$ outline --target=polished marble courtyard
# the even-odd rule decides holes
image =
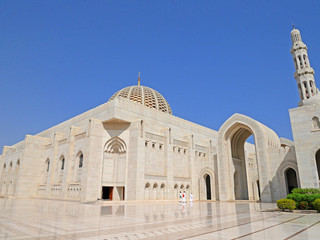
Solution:
[[[320,215],[306,215],[290,213],[272,212],[264,212],[265,209],[275,208],[275,204],[265,203],[233,202],[200,202],[181,204],[171,201],[159,203],[126,203],[96,202],[85,203],[34,199],[0,199],[0,239],[90,239],[94,240],[115,239],[232,239],[320,239]]]

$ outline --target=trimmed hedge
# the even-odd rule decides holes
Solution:
[[[288,195],[287,195],[286,199],[289,199],[294,200],[297,204],[297,208],[299,208],[300,203],[303,202],[307,202],[311,209],[313,208],[312,204],[316,199],[320,198],[320,193],[318,194],[304,194],[292,193]]]
[[[296,202],[294,200],[288,199],[279,199],[281,200],[277,200],[277,206],[279,209],[286,210],[284,209],[290,210],[294,210],[296,207]]]
[[[312,188],[303,188],[305,189],[299,188],[294,188],[291,193],[296,194],[294,193],[301,194],[320,194],[320,189]]]
[[[320,199],[316,199],[313,203],[313,208],[319,212],[320,212]]]

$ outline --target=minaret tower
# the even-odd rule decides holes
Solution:
[[[307,50],[307,46],[302,42],[301,35],[299,30],[294,28],[291,32],[292,47],[290,52],[292,54],[295,66],[295,70],[294,76],[297,82],[298,89],[300,98],[299,106],[307,105],[312,103],[316,100],[320,100],[319,99],[320,94],[318,94],[319,90],[316,86],[314,78],[314,71],[309,62]]]

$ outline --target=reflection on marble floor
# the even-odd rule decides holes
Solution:
[[[275,204],[239,202],[235,203],[227,202],[196,202],[192,204],[180,204],[176,202],[152,203],[140,203],[136,204],[130,203],[116,204],[108,202],[92,203],[85,203],[32,199],[0,199],[0,239],[93,239],[97,240],[114,239],[236,239],[319,239],[320,221],[320,215],[302,215],[274,212],[260,212],[264,209],[275,208]]]

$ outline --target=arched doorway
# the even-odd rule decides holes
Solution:
[[[260,186],[259,180],[256,181],[257,187],[258,197],[259,199],[257,200],[261,200]]]
[[[288,168],[285,172],[286,181],[287,191],[288,194],[291,193],[291,192],[293,189],[298,187],[297,176],[295,170],[291,168]]]
[[[113,137],[106,142],[104,149],[104,155],[102,171],[102,195],[108,196],[108,199],[119,200],[125,200],[125,196],[127,196],[125,188],[126,168],[126,159],[127,153],[126,155],[127,148],[125,142],[121,138],[117,137]],[[79,158],[79,164],[80,162],[80,157],[83,153],[80,153]],[[150,198],[152,197],[150,194]],[[112,191],[112,198],[111,196]],[[103,192],[106,191],[106,193]]]
[[[316,152],[315,157],[317,167],[318,177],[319,183],[320,181],[320,149]]]
[[[216,184],[215,173],[210,168],[206,168],[202,170],[199,175],[200,176],[199,181],[199,188],[198,186],[199,192],[199,200],[216,200],[217,198],[216,193],[217,195],[218,190]],[[188,184],[186,188],[188,193],[192,192],[191,190],[191,186]],[[193,196],[196,197],[197,195],[197,191],[193,192]]]
[[[239,188],[240,194],[239,199],[243,199],[258,200],[253,196],[258,196],[258,194],[253,195],[253,186],[252,181],[258,179],[261,191],[261,200],[265,202],[272,202],[273,200],[272,192],[270,186],[270,182],[271,178],[269,170],[269,166],[272,161],[270,160],[271,153],[277,153],[280,146],[280,141],[278,136],[269,128],[255,120],[246,116],[239,114],[234,114],[220,127],[218,135],[218,143],[217,150],[219,178],[224,180],[219,182],[219,196],[220,200],[235,200],[239,193],[234,191]],[[234,172],[238,171],[240,181],[236,183],[241,186],[235,188]],[[253,136],[254,144],[246,144],[247,139],[252,135]]]
[[[205,179],[206,185],[206,194],[207,200],[211,200],[211,182],[210,175],[206,175]]]

